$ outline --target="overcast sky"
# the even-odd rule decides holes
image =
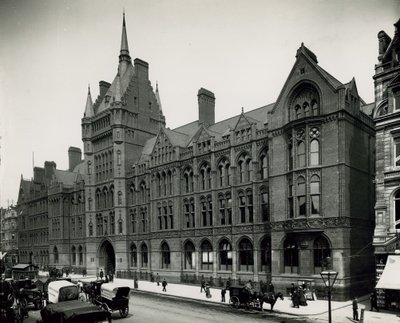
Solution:
[[[150,67],[150,79],[154,89],[157,80],[167,127],[173,128],[198,119],[197,92],[201,86],[213,91],[216,97],[216,121],[239,114],[242,106],[247,111],[275,101],[295,61],[296,51],[302,42],[317,55],[320,65],[344,84],[355,77],[360,95],[367,102],[374,101],[373,76],[378,54],[377,32],[384,29],[391,38],[394,32],[393,24],[400,18],[400,0],[323,1],[319,0],[268,1],[246,0],[81,0],[0,0],[0,127],[1,145],[0,186],[0,205],[5,206],[17,199],[21,174],[29,180],[33,175],[33,151],[35,166],[43,166],[46,160],[55,161],[58,169],[66,169],[68,165],[68,146],[82,147],[80,126],[85,106],[88,83],[94,100],[99,93],[98,82],[104,80],[111,82],[117,71],[122,25],[122,13],[125,8],[129,48],[132,59],[139,58],[148,62]]]

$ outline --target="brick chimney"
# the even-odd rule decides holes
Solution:
[[[215,98],[214,93],[203,88],[200,88],[198,92],[199,117],[199,123],[204,125],[207,126],[213,125],[215,122]]]
[[[33,172],[33,178],[34,182],[41,183],[44,181],[45,172],[44,168],[38,167],[34,167]]]
[[[104,96],[108,90],[111,84],[105,81],[100,81],[99,83],[100,97],[104,97]]]
[[[49,179],[54,175],[56,167],[56,163],[53,161],[45,161],[44,166],[45,173],[45,177]]]
[[[68,150],[69,166],[69,171],[71,171],[72,172],[77,165],[82,161],[82,153],[80,148],[70,146]]]

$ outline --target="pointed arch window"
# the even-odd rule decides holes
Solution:
[[[260,191],[260,201],[261,217],[263,222],[267,222],[270,221],[269,208],[269,195],[267,189],[264,187],[262,187]]]
[[[271,237],[266,237],[261,241],[260,248],[260,256],[261,260],[260,265],[261,272],[271,272]]]
[[[141,246],[141,267],[148,267],[148,249],[146,244],[144,242]]]
[[[213,260],[212,247],[211,243],[207,240],[205,240],[201,245],[201,269],[204,270],[212,270],[213,268]]]
[[[220,242],[219,247],[219,270],[227,271],[231,271],[232,269],[232,248],[230,242],[225,239]]]
[[[310,165],[312,166],[321,164],[320,163],[320,155],[319,140],[315,139],[312,139],[310,143]]]
[[[299,261],[299,254],[297,242],[293,239],[291,238],[287,238],[284,243],[284,272],[287,273],[298,273]]]
[[[137,267],[137,248],[135,244],[133,242],[130,248],[130,255],[131,263],[131,267]]]
[[[72,260],[72,264],[75,265],[76,265],[76,247],[74,246],[73,245],[71,250]]]
[[[331,256],[330,246],[329,243],[325,237],[321,236],[319,236],[314,242],[313,246],[314,260],[314,273],[318,274],[322,271],[329,268],[326,268],[326,258]]]
[[[310,194],[311,214],[314,215],[319,215],[320,213],[320,180],[319,176],[315,175],[314,174],[311,178],[310,185]]]
[[[239,246],[239,271],[253,271],[254,264],[253,251],[253,246],[251,242],[246,238],[245,238],[240,241]]]
[[[268,177],[268,161],[267,154],[265,153],[260,156],[260,171],[261,179],[267,179]]]
[[[161,264],[163,269],[167,269],[170,268],[170,249],[167,243],[165,242],[164,242],[161,247]]]
[[[305,178],[301,176],[297,178],[297,202],[298,212],[298,216],[306,216],[306,187]]]
[[[243,192],[239,192],[239,196],[238,194],[239,200],[239,209],[240,219],[240,223],[245,223],[246,221],[246,200],[245,196]]]
[[[56,264],[60,263],[59,262],[59,255],[57,247],[56,246],[53,248],[54,262]]]
[[[185,269],[191,270],[195,268],[195,248],[192,242],[189,241],[185,243],[184,250],[185,261],[184,266]]]
[[[305,143],[304,141],[300,141],[297,146],[297,166],[298,168],[305,167],[306,165],[306,158],[305,147]]]

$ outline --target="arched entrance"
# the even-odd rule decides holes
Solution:
[[[104,274],[108,274],[113,273],[114,275],[115,269],[115,254],[114,249],[111,243],[107,240],[101,244],[99,251],[99,269],[103,269],[104,273]]]

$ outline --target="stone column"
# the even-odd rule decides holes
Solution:
[[[259,281],[258,272],[258,258],[259,252],[258,248],[254,248],[253,251],[253,260],[254,264],[253,275],[253,280],[254,282],[258,282]]]
[[[236,280],[237,278],[237,252],[236,250],[232,250],[232,279]]]
[[[212,253],[213,257],[213,271],[212,275],[214,279],[215,278],[217,277],[217,251],[213,251]]]

